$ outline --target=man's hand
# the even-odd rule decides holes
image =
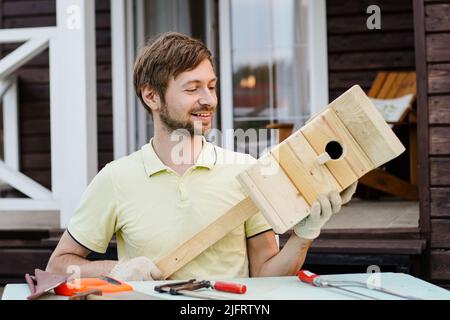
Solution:
[[[311,207],[311,211],[310,215],[305,218],[296,225],[295,225],[293,229],[296,235],[301,238],[306,239],[312,240],[318,237],[323,226],[329,220],[333,213],[339,212],[341,208],[342,202],[341,196],[339,195],[338,191],[332,191],[328,196],[321,194],[319,195],[319,199],[313,203]]]
[[[297,236],[304,239],[308,239],[312,240],[318,237],[322,228],[332,215],[340,211],[342,205],[348,203],[351,199],[356,190],[357,185],[357,181],[356,181],[340,193],[336,190],[331,192],[328,196],[321,194],[318,200],[312,204],[310,215],[294,226],[293,230]]]
[[[162,279],[162,273],[154,263],[148,258],[144,256],[140,256],[132,259],[125,259],[118,262],[109,275],[110,277],[115,278],[119,280],[126,281],[143,281],[158,280]]]

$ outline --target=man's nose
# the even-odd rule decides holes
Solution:
[[[216,105],[217,101],[215,91],[213,91],[208,88],[209,89],[202,90],[202,94],[199,100],[199,103],[202,105],[207,105],[213,107]]]

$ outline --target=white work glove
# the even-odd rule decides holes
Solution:
[[[327,196],[323,194],[320,195],[318,201],[314,202],[311,207],[311,214],[294,226],[293,230],[298,237],[311,240],[316,239],[320,234],[322,228],[332,215],[340,211],[342,205],[348,203],[351,199],[356,190],[357,182],[355,182],[339,194],[337,190],[332,192]]]
[[[109,275],[111,277],[119,280],[126,281],[144,281],[159,280],[163,277],[162,273],[154,263],[148,258],[144,256],[134,258],[130,259],[124,259],[119,261],[112,270]]]
[[[355,182],[341,192],[340,195],[342,199],[342,205],[343,205],[349,202],[353,196],[355,194],[358,182],[357,180],[356,182]]]

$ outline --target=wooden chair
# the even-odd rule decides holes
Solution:
[[[381,168],[371,171],[359,180],[361,184],[387,193],[396,196],[405,200],[418,200],[418,196],[417,159],[417,143],[416,114],[412,106],[416,96],[416,76],[415,72],[379,72],[368,94],[369,97],[380,99],[395,99],[410,94],[411,96],[410,106],[404,110],[397,120],[393,122],[387,122],[392,125],[394,130],[399,126],[408,125],[409,146],[410,178],[408,182],[392,174]]]

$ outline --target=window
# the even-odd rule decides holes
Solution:
[[[221,69],[222,93],[221,113],[222,117],[222,129],[230,128],[243,130],[264,128],[269,124],[277,123],[292,124],[295,129],[300,128],[315,110],[325,107],[328,102],[328,95],[321,101],[322,105],[312,106],[311,92],[313,79],[309,76],[311,72],[319,72],[327,74],[326,57],[326,47],[321,51],[317,51],[314,43],[326,42],[326,29],[316,30],[310,26],[319,19],[325,20],[325,11],[316,11],[314,7],[322,1],[294,0],[223,0],[219,11],[221,16],[229,12],[229,16],[220,20],[222,59],[228,57],[224,50],[230,50],[229,61],[221,61],[225,66]],[[256,157],[273,142],[272,137],[258,134],[258,149],[249,145],[239,145],[240,141],[226,141],[225,146],[229,148],[233,147],[239,151],[251,152]],[[314,49],[315,55],[323,55],[325,63],[320,70],[313,70],[316,57],[311,60],[310,53]],[[328,92],[327,80],[322,82],[322,92]],[[313,32],[319,34],[320,38],[312,38]],[[226,95],[231,95],[231,99],[227,101]]]

